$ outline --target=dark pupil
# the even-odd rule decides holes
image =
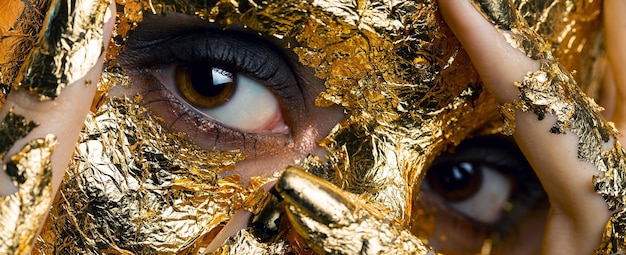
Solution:
[[[214,97],[220,95],[226,87],[233,84],[233,82],[229,82],[217,84],[215,84],[213,74],[214,69],[212,70],[201,65],[193,65],[189,67],[189,73],[192,86],[195,91],[199,94],[206,97]],[[217,69],[218,73],[222,70]]]
[[[461,201],[469,198],[478,192],[482,183],[482,170],[478,164],[470,162],[454,162],[450,163],[443,163],[432,167],[428,172],[426,178],[433,190],[449,201]]]

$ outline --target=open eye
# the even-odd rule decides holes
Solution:
[[[456,161],[454,162],[446,162],[431,166],[426,179],[427,183],[432,189],[436,193],[448,202],[449,206],[465,216],[477,221],[490,224],[497,223],[501,217],[501,213],[506,209],[507,201],[510,197],[512,190],[512,180],[508,178],[495,167],[484,161]]]
[[[237,150],[244,154],[245,160],[238,162],[234,171],[244,179],[281,170],[310,154],[322,156],[325,151],[316,145],[344,115],[341,106],[319,107],[315,105],[315,99],[325,88],[323,81],[315,77],[314,71],[301,65],[290,47],[296,44],[288,38],[278,38],[263,36],[240,25],[225,27],[195,17],[177,13],[171,13],[165,16],[146,14],[136,29],[130,32],[124,50],[117,59],[130,78],[131,87],[116,86],[109,93],[111,97],[142,95],[140,103],[170,132],[183,133],[188,141],[203,149],[216,151]]]
[[[479,253],[484,241],[495,238],[499,251],[506,255],[518,250],[534,251],[540,247],[546,212],[546,196],[532,169],[518,148],[509,140],[499,135],[472,138],[462,142],[453,152],[444,154],[436,158],[429,168],[423,184],[420,198],[422,206],[426,210],[434,212],[437,230],[431,242],[437,249],[455,254],[474,254]],[[518,234],[524,231],[524,235]]]
[[[256,133],[287,133],[289,129],[283,118],[279,103],[271,91],[260,82],[243,74],[230,72],[220,68],[209,65],[179,65],[164,68],[154,73],[161,83],[170,89],[183,102],[188,104],[199,112],[225,125],[242,131]]]

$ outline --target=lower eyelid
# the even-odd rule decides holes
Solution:
[[[241,150],[245,155],[247,160],[251,160],[266,153],[274,151],[278,148],[285,148],[293,142],[290,135],[276,134],[248,134],[225,127],[195,113],[186,105],[182,103],[150,73],[131,71],[128,74],[131,79],[131,87],[116,86],[108,93],[112,97],[141,95],[142,101],[138,103],[147,108],[151,115],[155,116],[170,133],[183,132],[189,141],[203,149],[210,150]]]

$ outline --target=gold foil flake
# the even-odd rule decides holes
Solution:
[[[533,59],[558,59],[560,63],[564,65],[566,70],[574,71],[572,75],[584,91],[591,96],[597,98],[604,73],[605,59],[605,51],[603,45],[603,36],[600,11],[602,7],[602,2],[598,0],[558,0],[547,2],[539,0],[520,0],[506,1],[484,0],[474,0],[473,3],[481,13],[499,29],[511,31],[503,33],[509,43],[514,47],[519,49]],[[511,2],[515,5],[516,9],[510,7]]]
[[[110,100],[87,119],[86,126],[76,149],[75,156],[60,189],[60,197],[54,207],[42,234],[38,249],[40,254],[91,254],[112,253],[135,254],[188,254],[211,241],[203,238],[215,228],[226,221],[253,191],[245,188],[233,178],[221,179],[218,174],[224,170],[229,170],[234,163],[242,159],[240,152],[205,151],[189,144],[180,135],[166,133],[154,118],[146,114],[145,109],[137,105],[139,99],[118,98]]]
[[[129,33],[132,30],[136,27],[138,23],[142,21],[143,17],[143,3],[136,0],[117,0],[115,1],[118,6],[116,9],[116,21],[109,45],[106,54],[106,60],[114,60],[122,51]]]
[[[601,170],[607,168],[599,166],[596,162],[601,153],[602,145],[607,142],[619,132],[612,125],[608,125],[600,116],[601,108],[591,99],[585,96],[578,88],[572,78],[561,66],[555,63],[542,62],[539,71],[527,75],[522,83],[517,83],[521,93],[520,100],[514,103],[511,107],[518,109],[535,113],[540,121],[548,114],[556,116],[557,120],[549,132],[558,134],[568,132],[574,132],[579,139],[578,158],[585,161],[593,163]]]
[[[534,0],[513,0],[519,14],[528,25],[544,39],[551,52],[567,70],[572,71],[572,75],[584,92],[592,98],[598,99],[602,79],[604,74],[605,62],[604,36],[601,16],[602,0],[558,0],[554,1]]]
[[[209,254],[236,255],[241,254],[264,255],[277,255],[290,254],[291,248],[286,242],[282,241],[267,243],[260,243],[254,236],[244,229],[229,238],[219,250]]]
[[[0,158],[4,158],[6,154],[17,140],[25,137],[33,129],[39,125],[35,122],[31,121],[20,115],[14,113],[11,107],[3,120],[0,124]]]
[[[514,6],[512,6],[512,2],[507,0],[503,1],[495,0],[475,0],[471,2],[477,7],[477,8],[485,17],[486,19],[491,21],[498,29],[511,30],[512,28],[517,26],[516,22],[517,22]]]
[[[103,26],[105,18],[105,14],[108,9],[109,1],[105,0],[92,1],[88,0],[57,0],[52,3],[47,18],[44,23],[41,35],[34,48],[26,59],[21,70],[21,75],[15,83],[15,88],[25,90],[32,94],[38,95],[40,100],[54,99],[63,88],[83,77],[93,67],[103,51],[104,40],[103,33]]]
[[[598,255],[605,255],[622,254],[626,249],[626,210],[621,210],[614,213],[609,219],[604,231],[600,246],[595,250],[593,254]]]
[[[18,187],[18,192],[5,197],[0,197],[0,236],[0,254],[30,254],[37,232],[44,221],[52,199],[52,168],[50,162],[51,155],[57,144],[56,138],[52,135],[48,135],[45,139],[36,139],[30,142],[16,155],[11,156],[11,161],[6,165],[7,170],[11,169],[19,179],[13,183]]]
[[[348,198],[342,190],[323,180],[296,168],[287,168],[276,184],[276,189],[285,200],[287,204],[287,216],[298,234],[316,251],[321,254],[389,254],[393,253],[410,254],[435,254],[425,244],[414,236],[407,230],[397,226],[393,219],[385,217],[380,211],[367,207],[365,200],[359,199],[356,195]]]
[[[3,106],[8,92],[11,86],[17,78],[22,64],[33,47],[34,43],[40,30],[50,2],[50,0],[33,0],[29,1],[15,0],[5,0],[0,3],[0,41],[0,107]]]
[[[626,170],[626,156],[625,152],[617,140],[615,147],[611,150],[602,152],[602,156],[597,158],[598,164],[606,168],[600,169],[602,173],[594,178],[594,187],[597,193],[601,194],[607,202],[611,211],[615,211],[609,220],[605,228],[600,246],[594,252],[594,254],[616,254],[626,251]]]
[[[543,61],[540,68],[537,72],[527,74],[522,83],[515,84],[519,87],[521,93],[520,100],[506,106],[512,108],[535,113],[540,121],[547,115],[554,115],[558,119],[549,132],[558,134],[572,132],[579,138],[577,154],[580,160],[594,164],[599,171],[599,176],[595,176],[593,181],[596,192],[604,197],[611,210],[619,209],[624,210],[626,198],[626,190],[623,184],[626,176],[626,156],[622,147],[615,137],[618,132],[613,125],[605,122],[600,116],[600,107],[595,104],[593,100],[585,96],[578,88],[572,78],[560,65]],[[595,254],[615,254],[609,249],[623,249],[626,245],[623,241],[623,217],[614,215],[607,226],[600,247]],[[609,150],[603,150],[603,145],[609,142],[613,142],[613,148]]]

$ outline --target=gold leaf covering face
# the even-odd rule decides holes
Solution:
[[[399,226],[411,229],[415,235],[446,247],[442,232],[433,231],[427,202],[418,202],[417,195],[427,170],[436,157],[471,137],[498,133],[504,128],[496,102],[483,87],[467,55],[440,17],[436,1],[277,1],[118,1],[116,29],[108,53],[109,62],[101,81],[99,94],[76,148],[76,153],[39,240],[37,253],[85,253],[164,254],[205,252],[227,222],[244,208],[257,212],[265,203],[258,191],[265,183],[277,179],[275,173],[291,165],[307,170],[366,201],[370,215],[385,215]],[[571,70],[578,70],[575,77],[591,93],[597,90],[603,56],[600,29],[600,1],[520,1],[513,1],[528,23],[549,42],[555,55]],[[265,245],[275,252],[311,252],[299,246],[295,234],[282,232],[267,245],[252,240],[247,232],[239,232],[220,252],[253,250]],[[210,91],[211,100],[191,92],[198,81],[220,85],[218,92]],[[221,106],[243,102],[234,110]],[[241,109],[252,113],[244,116]]]

